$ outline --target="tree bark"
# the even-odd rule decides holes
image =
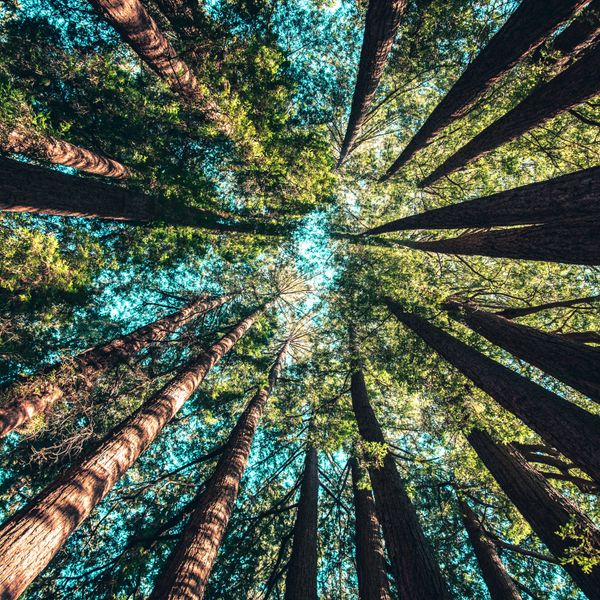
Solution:
[[[281,348],[269,373],[267,386],[260,388],[256,393],[240,417],[228,440],[214,472],[202,493],[198,495],[193,503],[193,511],[179,541],[157,581],[151,600],[173,600],[202,599],[222,540],[224,536],[238,495],[240,483],[248,461],[253,438],[267,402],[279,376],[287,350],[287,342]]]
[[[411,329],[479,388],[491,396],[504,408],[515,415],[549,444],[561,452],[596,481],[600,483],[600,417],[592,414],[507,368],[432,325],[419,316],[407,313],[394,301],[387,299],[386,303],[391,312],[404,324]]]
[[[319,483],[317,450],[311,445],[307,450],[298,508],[293,533],[292,551],[287,571],[285,591],[285,600],[317,600],[317,578],[318,558],[317,539],[318,517],[318,493]]]
[[[388,179],[398,171],[418,151],[431,143],[442,130],[454,121],[463,117],[476,100],[484,94],[511,69],[542,44],[546,38],[568,21],[589,0],[523,0],[503,26],[481,51],[438,105],[398,158],[388,169],[382,180]]]
[[[593,344],[597,345],[600,344],[600,332],[596,331],[583,331],[579,332],[573,332],[558,334],[564,338],[582,344]]]
[[[462,520],[481,571],[483,578],[492,600],[521,600],[522,598],[515,585],[500,559],[495,544],[486,533],[475,514],[463,499],[459,499],[459,504]]]
[[[35,416],[48,411],[59,400],[64,397],[66,384],[72,384],[75,377],[82,379],[87,385],[91,385],[101,374],[123,362],[127,362],[143,348],[149,345],[160,341],[195,317],[219,307],[228,300],[228,295],[211,300],[197,298],[177,311],[129,333],[118,337],[104,344],[100,344],[77,355],[72,360],[72,364],[57,363],[48,367],[41,372],[12,383],[3,393],[8,400],[0,406],[0,438],[31,420]]]
[[[531,94],[510,111],[490,125],[454,154],[422,181],[419,183],[419,187],[427,187],[441,178],[461,169],[471,162],[480,158],[502,145],[545,123],[562,113],[596,96],[600,91],[600,44],[587,52],[581,59],[549,81],[536,87]]]
[[[556,308],[567,308],[575,306],[579,304],[591,304],[600,301],[600,295],[585,297],[545,303],[540,305],[523,307],[508,308],[495,313],[496,315],[511,319],[530,315],[545,310]]]
[[[114,485],[135,462],[198,387],[206,375],[249,329],[264,311],[264,307],[255,311],[240,322],[212,346],[182,368],[177,376],[152,396],[132,415],[111,431],[94,451],[78,463],[74,465],[5,523],[0,530],[0,597],[9,600],[16,599],[46,566],[72,533],[89,515],[94,508],[110,491]]]
[[[594,167],[552,179],[523,186],[510,190],[428,211],[393,221],[365,231],[363,235],[373,235],[389,232],[419,229],[485,228],[497,226],[528,225],[592,217],[600,218],[600,167]]]
[[[353,145],[357,135],[368,114],[368,108],[374,97],[390,51],[392,47],[402,16],[406,10],[407,0],[370,0],[366,16],[364,35],[356,82],[348,124],[344,139],[342,143],[338,164],[339,167],[347,156]]]
[[[363,474],[355,457],[351,462],[355,519],[355,544],[357,571],[359,591],[359,600],[392,600],[389,584],[386,572],[386,565],[383,544],[381,539],[380,526],[376,513],[374,498],[370,489],[364,489],[359,485]]]
[[[600,532],[589,518],[585,515],[569,500],[561,495],[549,485],[543,477],[532,468],[518,451],[509,445],[496,444],[486,432],[474,428],[466,438],[499,485],[542,541],[558,559],[567,558],[569,550],[579,545],[578,541],[570,537],[563,539],[558,532],[569,524],[575,527],[579,535],[584,535],[589,546],[597,552],[600,550]],[[597,565],[588,575],[577,565],[564,562],[563,567],[589,599],[596,600],[600,599],[600,569]]]

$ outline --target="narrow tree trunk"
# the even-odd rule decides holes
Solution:
[[[589,0],[523,0],[504,25],[481,51],[438,105],[395,162],[390,166],[382,180],[386,180],[398,171],[418,151],[431,143],[443,129],[457,119],[463,117],[476,100],[484,94],[510,70],[543,43],[545,39],[569,20]]]
[[[589,518],[582,513],[572,502],[561,495],[549,485],[543,477],[532,468],[518,451],[509,445],[496,444],[487,433],[475,428],[467,437],[470,443],[482,461],[503,490],[542,541],[558,559],[569,557],[569,551],[579,545],[580,541],[568,536],[564,540],[559,534],[562,529],[568,526],[575,527],[578,535],[584,535],[589,548],[596,552],[600,551],[600,532]],[[565,562],[563,566],[587,597],[593,600],[600,600],[600,568],[596,565],[590,573],[585,573],[578,565]]]
[[[448,159],[420,183],[418,187],[426,187],[438,180],[464,167],[471,162],[480,158],[502,145],[547,122],[558,115],[596,96],[600,91],[600,44],[590,50],[580,59],[571,66],[546,83],[540,85],[525,99],[514,108],[490,125]]]
[[[292,551],[287,570],[285,593],[285,600],[317,600],[317,579],[318,557],[317,537],[318,521],[318,490],[319,486],[318,465],[318,458],[316,448],[311,445],[307,449],[299,502],[293,533]]]
[[[92,384],[101,374],[123,362],[127,362],[144,347],[162,340],[194,317],[212,310],[220,306],[228,300],[228,295],[211,300],[197,298],[177,311],[129,333],[118,337],[104,344],[100,344],[77,355],[68,364],[56,363],[39,373],[13,383],[3,393],[8,400],[0,406],[0,438],[31,420],[35,416],[48,411],[65,393],[64,386],[73,385],[73,378],[80,378],[88,385]]]
[[[471,328],[494,344],[503,348],[518,358],[524,360],[600,403],[600,350],[589,347],[555,334],[543,332],[531,327],[515,323],[510,320],[479,309],[470,303],[462,303],[452,302],[447,307],[454,313],[459,312],[457,316]]]
[[[98,447],[77,464],[73,466],[5,523],[0,530],[0,597],[9,600],[17,598],[45,567],[73,532],[89,515],[94,508],[110,491],[114,485],[151,443],[199,386],[208,372],[235,344],[247,332],[265,309],[261,308],[240,322],[209,349],[183,367],[175,378],[152,396],[130,417],[112,430]]]
[[[384,69],[403,15],[407,5],[407,0],[370,0],[366,16],[364,35],[356,82],[348,124],[344,139],[341,148],[338,166],[342,164],[352,147],[358,133],[368,114],[368,108],[372,101]]]
[[[569,308],[581,304],[592,304],[600,301],[600,295],[564,300],[545,303],[540,305],[523,307],[508,308],[495,313],[496,315],[511,319],[527,316],[539,312],[555,308]]]
[[[472,546],[484,580],[492,600],[521,600],[522,598],[515,585],[500,559],[495,545],[481,525],[476,515],[471,509],[466,502],[459,498],[459,504],[462,520]]]
[[[363,235],[373,235],[389,232],[419,229],[485,228],[497,226],[526,225],[593,217],[600,218],[600,167],[594,167],[545,181],[534,183],[484,197],[439,208],[393,221],[365,231]]]
[[[376,513],[375,504],[371,490],[360,486],[360,481],[363,474],[357,461],[354,457],[351,462],[355,516],[355,543],[359,596],[359,600],[392,600],[386,569],[384,550],[380,530],[380,525]]]
[[[388,299],[386,303],[391,312],[404,324],[411,329],[478,387],[495,399],[502,407],[514,414],[552,446],[558,450],[591,476],[596,482],[600,482],[600,418],[571,403],[489,358],[450,335],[442,331],[417,315],[405,313],[398,304]]]
[[[214,472],[202,493],[196,497],[191,517],[183,530],[181,538],[158,579],[156,588],[151,596],[152,600],[183,600],[191,598],[198,600],[203,598],[206,586],[238,495],[240,483],[247,464],[253,438],[267,402],[275,385],[287,351],[287,344],[283,345],[268,376],[268,385],[258,390],[240,417],[228,440]]]
[[[593,344],[597,345],[600,344],[600,332],[596,331],[584,331],[580,332],[573,332],[558,334],[560,337],[582,344]]]

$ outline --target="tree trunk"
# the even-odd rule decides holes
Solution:
[[[485,228],[497,226],[528,225],[579,218],[600,217],[600,167],[594,167],[545,181],[534,183],[484,197],[439,208],[393,221],[365,231],[363,235],[373,235],[389,232],[419,229]]]
[[[561,495],[549,485],[543,477],[532,468],[518,451],[509,445],[496,444],[486,432],[475,429],[467,436],[467,439],[499,485],[542,541],[558,559],[569,557],[569,551],[579,545],[580,541],[568,536],[564,540],[559,534],[560,530],[568,525],[574,526],[578,535],[585,536],[586,542],[596,552],[600,551],[600,532],[589,518],[582,513],[572,502]],[[588,575],[577,565],[564,562],[563,567],[571,576],[587,597],[593,600],[600,600],[600,568],[596,565]]]
[[[581,344],[593,344],[597,345],[600,344],[600,332],[596,331],[584,331],[580,332],[573,332],[558,334],[559,336],[572,341],[577,342]]]
[[[464,116],[475,101],[489,90],[511,69],[543,43],[545,39],[569,20],[589,0],[523,0],[504,25],[481,51],[438,105],[395,162],[390,166],[382,180],[386,180],[396,173],[418,151],[431,143],[442,130],[454,121]]]
[[[151,596],[152,600],[184,600],[192,598],[199,600],[203,598],[206,586],[238,495],[240,482],[245,470],[250,452],[252,441],[267,402],[275,385],[287,351],[287,343],[282,346],[270,371],[267,386],[258,390],[240,417],[228,440],[214,472],[202,493],[196,497],[191,517],[183,530],[181,538],[158,578],[156,588]]]
[[[596,482],[600,482],[600,418],[571,403],[489,358],[450,335],[442,331],[417,315],[405,313],[398,304],[388,299],[386,303],[391,312],[404,324],[411,329],[478,387],[492,397],[504,408],[515,415],[547,442],[571,460],[581,469],[589,474]]]
[[[407,0],[370,0],[366,16],[364,35],[356,82],[348,124],[344,139],[341,147],[338,166],[343,162],[352,148],[357,135],[368,114],[368,108],[374,97],[390,51],[392,47],[402,16],[406,10]]]
[[[318,492],[319,484],[317,451],[311,444],[306,453],[304,472],[301,486],[299,503],[293,533],[292,551],[287,570],[285,593],[285,600],[317,600],[317,574],[318,562],[317,539],[318,517]]]
[[[496,312],[496,315],[511,319],[530,315],[539,312],[555,308],[567,308],[581,304],[591,304],[600,301],[600,295],[586,297],[557,301],[556,301],[534,306],[509,308]]]
[[[465,234],[458,237],[429,241],[400,241],[401,245],[415,249],[450,254],[482,256],[586,265],[600,265],[600,215],[587,219],[570,220],[563,223],[553,222],[546,224],[487,231]]]
[[[354,457],[351,462],[355,516],[355,544],[357,571],[359,591],[359,600],[392,600],[386,569],[384,550],[381,538],[380,525],[376,513],[375,504],[371,490],[361,487],[360,482],[363,474],[357,461]]]
[[[240,322],[209,349],[183,367],[175,378],[152,396],[131,416],[111,431],[94,451],[72,467],[6,522],[0,530],[0,597],[9,600],[17,598],[45,567],[73,532],[88,516],[94,508],[110,491],[123,474],[127,471],[196,390],[206,375],[249,329],[264,311],[264,306]]]
[[[476,515],[471,509],[466,502],[459,498],[459,504],[462,520],[472,546],[484,580],[492,600],[521,600],[522,598],[515,585],[500,559],[495,545],[481,525]]]
[[[380,521],[393,575],[400,597],[414,600],[449,599],[450,595],[432,550],[422,531],[417,514],[411,502],[392,455],[388,451],[381,466],[375,463],[376,457],[366,457],[374,465],[368,468],[375,498],[377,514]],[[351,392],[353,408],[361,437],[367,441],[385,445],[385,439],[370,403],[363,373],[360,368],[354,368],[351,379]]]
[[[524,360],[600,403],[600,350],[570,340],[555,334],[543,332],[531,327],[515,323],[503,317],[481,310],[469,303],[451,302],[448,307],[452,313],[459,311],[458,318],[471,328],[494,344],[506,350],[518,358]]]
[[[490,125],[448,159],[420,183],[418,187],[426,187],[438,180],[464,167],[471,162],[480,158],[502,145],[547,122],[558,115],[596,96],[600,91],[600,44],[586,53],[581,59],[549,81],[536,87],[531,94],[510,111]]]
[[[41,372],[12,383],[4,392],[8,400],[0,406],[0,438],[31,420],[35,416],[48,411],[65,393],[65,386],[73,384],[74,378],[80,378],[89,386],[105,371],[115,367],[122,362],[127,362],[143,348],[149,345],[160,341],[195,317],[219,307],[228,300],[228,295],[211,300],[197,298],[177,311],[129,333],[118,337],[104,344],[100,344],[77,355],[66,364],[58,363],[50,366]]]

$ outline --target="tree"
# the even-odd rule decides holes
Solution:
[[[568,308],[582,304],[588,304],[592,305],[600,300],[600,296],[590,296],[586,297],[555,301],[533,306],[508,308],[500,311],[494,314],[505,318],[512,319],[534,314],[541,311],[549,310],[555,308]]]

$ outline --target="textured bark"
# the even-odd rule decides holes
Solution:
[[[360,600],[392,600],[387,574],[383,544],[381,539],[380,526],[376,513],[375,504],[371,490],[361,488],[359,483],[363,474],[357,461],[354,457],[351,462],[355,519],[355,543],[357,571]]]
[[[442,331],[417,315],[405,313],[399,305],[391,300],[386,300],[389,309],[401,322],[411,329],[478,387],[497,401],[501,406],[515,415],[549,444],[558,450],[591,476],[596,482],[600,482],[600,418],[571,403],[489,358],[450,335]]]
[[[296,518],[293,533],[292,551],[287,571],[285,591],[285,600],[317,600],[317,570],[318,564],[317,541],[318,513],[318,492],[319,484],[317,451],[313,446],[309,446],[306,453],[305,463]]]
[[[0,438],[27,422],[37,415],[48,411],[59,400],[64,396],[64,388],[66,384],[71,384],[74,377],[82,379],[87,385],[91,385],[103,372],[129,360],[143,348],[151,344],[158,342],[193,318],[216,308],[228,300],[227,295],[211,300],[197,298],[177,311],[129,333],[118,337],[106,343],[98,345],[75,356],[69,364],[57,363],[39,373],[15,382],[6,389],[7,402],[0,405]],[[69,383],[64,379],[68,377]]]
[[[567,308],[582,304],[592,304],[600,301],[600,296],[590,296],[588,297],[578,298],[551,302],[533,306],[509,308],[503,310],[495,313],[496,315],[511,319],[529,315],[546,310],[557,308]]]
[[[583,331],[581,332],[573,332],[558,334],[562,337],[570,340],[576,342],[583,344],[593,344],[597,345],[600,344],[600,332],[596,331]]]
[[[206,375],[249,329],[263,312],[264,308],[256,311],[239,323],[209,349],[183,367],[175,378],[152,396],[131,416],[107,434],[98,447],[66,472],[6,522],[0,530],[0,598],[10,600],[17,598],[45,567],[72,533],[87,517],[181,408],[185,402],[196,390]]]
[[[202,600],[205,589],[237,498],[241,479],[247,464],[253,438],[264,410],[282,367],[287,349],[287,343],[280,350],[270,371],[267,386],[258,390],[240,417],[228,440],[215,469],[203,492],[196,497],[193,504],[193,511],[188,522],[183,530],[181,538],[158,579],[157,585],[150,599],[155,600]]]
[[[419,229],[440,229],[465,228],[539,224],[547,222],[591,217],[600,218],[600,167],[594,167],[552,179],[519,187],[514,189],[432,210],[419,214],[399,219],[365,231],[363,235],[373,235],[388,232]]]
[[[356,82],[348,124],[344,139],[341,147],[338,167],[342,163],[352,148],[357,135],[368,114],[368,108],[373,99],[396,35],[402,16],[406,10],[407,0],[370,0],[366,16],[364,35]]]
[[[424,535],[416,512],[411,502],[392,455],[388,451],[381,466],[375,465],[368,468],[375,498],[377,514],[381,525],[392,572],[400,597],[414,600],[449,599],[450,595],[432,550]],[[360,368],[354,368],[351,379],[351,392],[353,408],[361,437],[366,441],[385,444],[385,439],[370,403],[363,373]]]
[[[597,45],[571,66],[549,81],[536,87],[531,94],[514,108],[490,125],[448,159],[420,183],[418,187],[425,187],[446,176],[464,167],[471,162],[480,158],[502,145],[545,123],[564,112],[592,98],[600,93],[600,45]]]
[[[432,113],[398,158],[390,167],[382,179],[387,179],[395,173],[418,151],[431,143],[442,130],[454,121],[464,116],[475,101],[485,93],[511,69],[543,43],[545,39],[569,20],[588,0],[523,0],[501,29],[495,35],[469,66]]]
[[[528,464],[524,457],[512,446],[495,443],[488,434],[480,430],[475,429],[466,437],[482,461],[503,490],[542,541],[557,558],[566,558],[568,550],[579,543],[569,538],[563,540],[557,533],[570,522],[574,524],[579,534],[585,535],[590,545],[597,553],[600,549],[600,532],[589,518],[582,513],[572,502],[555,491],[538,472]],[[600,567],[596,566],[589,574],[584,573],[579,566],[566,563],[562,566],[571,576],[587,597],[593,600],[600,600]]]
[[[459,499],[462,520],[472,546],[484,580],[492,600],[521,600],[521,596],[514,583],[501,561],[494,543],[486,533],[480,523],[478,518],[465,501]]]

